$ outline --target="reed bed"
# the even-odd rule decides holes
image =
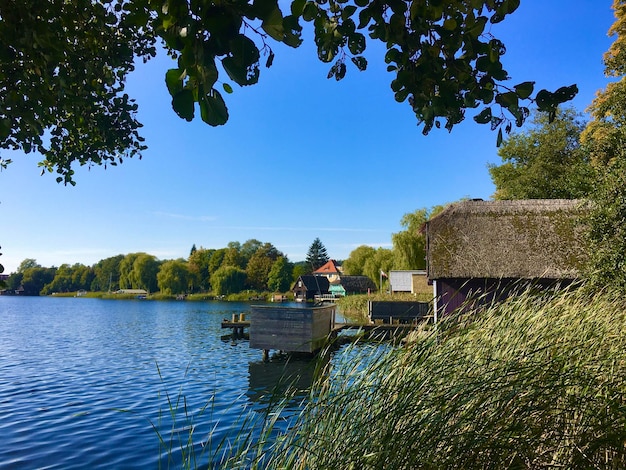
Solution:
[[[250,450],[230,459],[228,468],[319,469],[444,469],[467,468],[494,469],[583,468],[626,469],[626,334],[626,304],[620,296],[605,292],[591,294],[581,289],[547,296],[528,293],[477,312],[447,318],[435,329],[425,330],[402,348],[355,345],[343,351],[313,388],[310,399],[290,431],[269,441],[255,441],[257,459],[249,460]]]

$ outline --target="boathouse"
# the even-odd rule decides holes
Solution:
[[[329,281],[325,276],[305,275],[301,275],[296,281],[292,289],[294,296],[294,300],[298,302],[309,301],[313,301],[316,296],[323,296],[329,294]]]
[[[335,296],[343,296],[357,294],[365,294],[376,291],[376,286],[372,279],[367,276],[342,276],[336,281],[330,283],[329,292]]]
[[[452,204],[425,224],[428,278],[433,284],[435,299],[435,315],[447,314],[462,306],[484,303],[505,298],[517,289],[530,285],[540,288],[568,285],[579,278],[587,254],[581,217],[586,211],[587,205],[581,200],[532,200],[498,201],[467,200]]]
[[[389,273],[389,277],[390,289],[392,293],[409,293],[413,294],[420,293],[429,293],[433,290],[429,285],[426,270],[391,270]]]

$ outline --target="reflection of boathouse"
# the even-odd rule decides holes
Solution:
[[[290,396],[298,402],[307,395],[314,382],[324,370],[330,359],[330,355],[321,355],[314,358],[300,358],[291,356],[278,356],[269,361],[251,362],[248,367],[249,381],[248,397],[252,402],[269,403],[278,391],[278,396]]]

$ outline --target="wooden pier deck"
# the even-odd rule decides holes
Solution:
[[[368,332],[375,330],[380,331],[392,331],[397,332],[410,331],[416,328],[416,324],[401,323],[391,324],[387,323],[379,324],[371,323],[367,324],[359,323],[335,323],[332,329],[332,333],[338,333],[347,330],[362,330]],[[239,321],[223,320],[221,324],[222,329],[229,329],[238,330],[250,327],[250,320]]]

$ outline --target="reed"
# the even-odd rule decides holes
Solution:
[[[613,469],[626,468],[626,336],[623,332],[626,321],[626,304],[621,297],[610,292],[589,293],[581,289],[550,295],[525,294],[477,312],[448,318],[435,329],[425,330],[412,342],[401,348],[354,345],[341,353],[311,391],[311,396],[298,419],[286,434],[274,436],[274,441],[254,443],[265,451],[262,468],[289,469],[438,469],[461,468],[508,469],[529,468],[592,468]],[[248,460],[248,468],[261,468]]]

